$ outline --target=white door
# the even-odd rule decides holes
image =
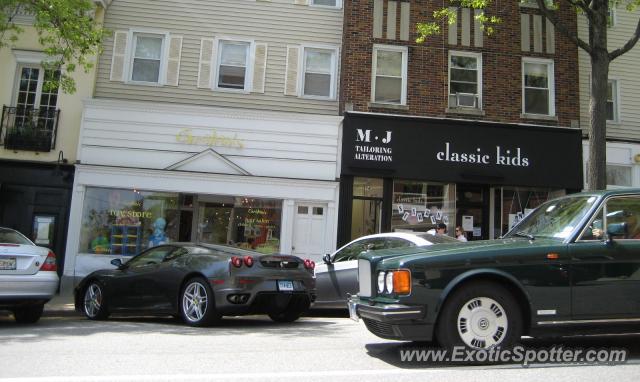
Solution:
[[[304,258],[309,258],[317,262],[321,260],[325,250],[326,237],[325,236],[327,208],[327,204],[308,204],[297,204],[293,232],[293,237],[292,254]]]

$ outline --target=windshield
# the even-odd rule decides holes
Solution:
[[[11,244],[33,245],[34,244],[21,234],[16,231],[9,229],[4,228],[0,228],[0,243]]]
[[[570,236],[575,230],[582,219],[588,212],[598,199],[597,196],[581,195],[572,197],[572,196],[554,200],[544,203],[528,215],[518,224],[511,229],[504,237],[507,238],[531,236],[564,239]]]

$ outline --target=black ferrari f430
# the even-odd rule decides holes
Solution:
[[[309,307],[315,298],[314,262],[287,255],[268,255],[227,246],[189,243],[172,243],[151,248],[123,263],[118,258],[110,261],[117,269],[99,270],[86,276],[75,289],[75,308],[89,318],[95,320],[106,319],[111,313],[154,314],[169,314],[181,317],[186,324],[193,326],[206,326],[227,315],[268,314],[271,319],[278,322],[291,322],[297,320]]]

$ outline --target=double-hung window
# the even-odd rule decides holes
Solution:
[[[405,46],[374,45],[373,53],[372,88],[372,102],[379,103],[406,105],[408,48]]]
[[[449,52],[449,107],[464,107],[481,108],[482,70],[482,57],[480,53],[457,52]]]
[[[553,60],[545,59],[523,58],[522,69],[522,81],[523,87],[522,91],[523,103],[523,113],[527,114],[551,116],[555,116],[555,110],[554,67]]]
[[[324,6],[329,7],[340,8],[342,5],[342,0],[311,0],[309,5],[316,6]]]
[[[218,47],[218,67],[215,86],[218,89],[248,90],[249,86],[249,80],[250,54],[251,42],[247,41],[238,41],[220,40]]]
[[[609,80],[607,90],[607,102],[606,107],[607,117],[607,121],[618,122],[618,88],[617,80]]]
[[[130,80],[134,82],[162,83],[161,75],[164,69],[163,65],[164,47],[166,36],[162,34],[133,33],[132,61],[131,65]]]
[[[336,49],[313,48],[307,47],[304,50],[303,86],[302,87],[304,96],[315,97],[330,99],[335,99],[335,91],[336,65]]]

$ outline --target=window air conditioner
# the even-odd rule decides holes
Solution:
[[[469,107],[476,108],[477,106],[477,98],[476,94],[468,93],[456,93],[455,96],[456,102],[456,106],[459,107]]]

